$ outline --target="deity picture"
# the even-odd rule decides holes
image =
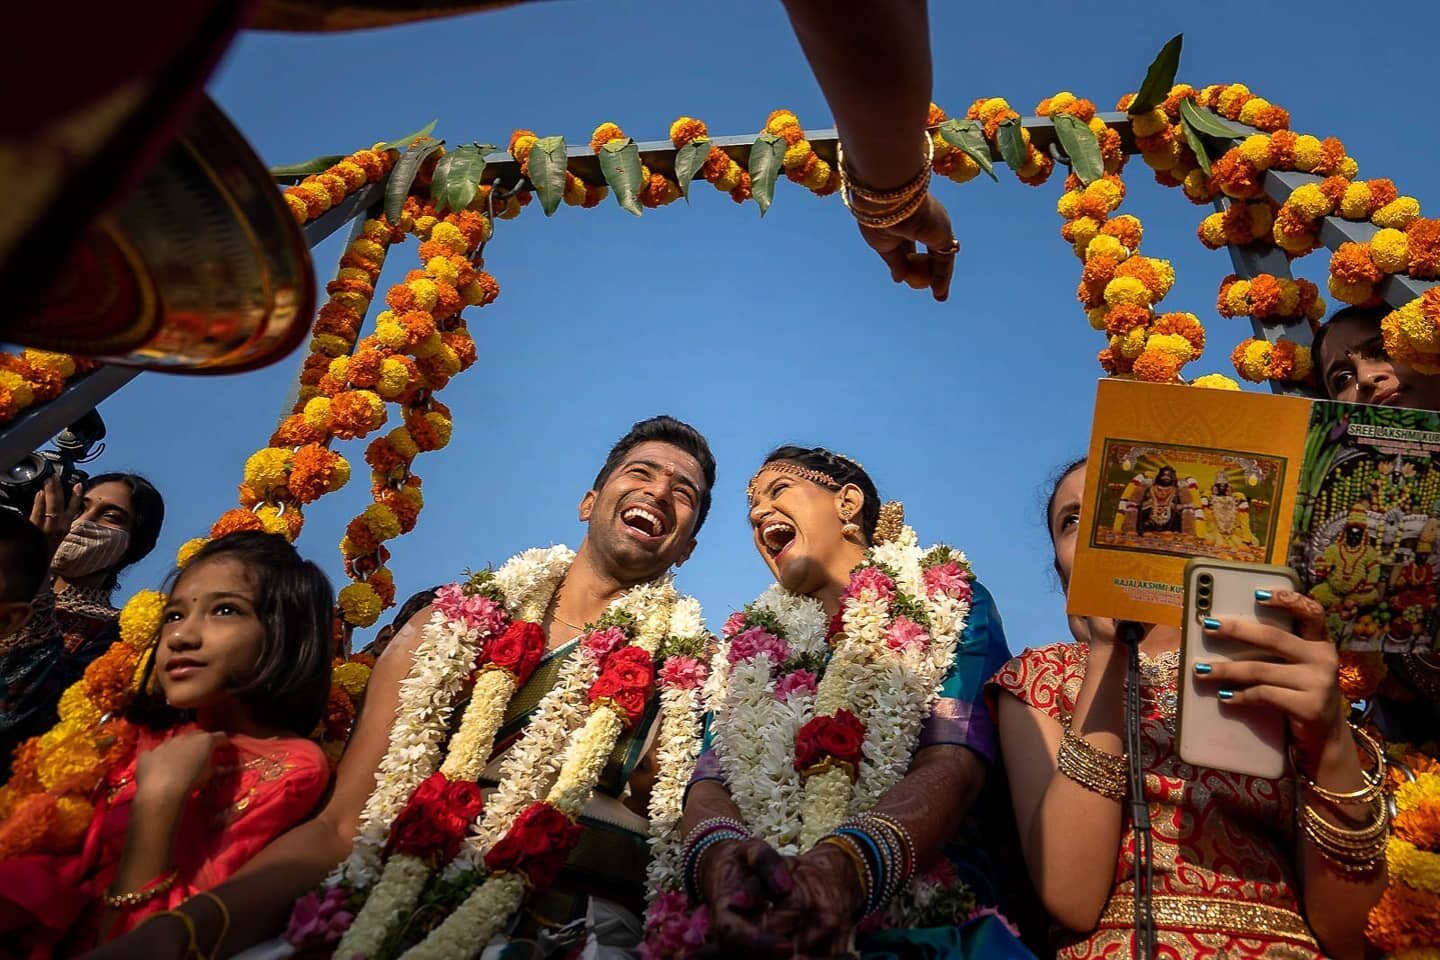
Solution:
[[[1436,609],[1437,578],[1440,568],[1435,546],[1440,531],[1440,472],[1433,459],[1440,450],[1440,416],[1430,412],[1318,402],[1312,415],[1312,451],[1302,470],[1290,559],[1310,595],[1326,608],[1329,629],[1344,650],[1401,652],[1434,650],[1440,622]]]
[[[1133,441],[1106,439],[1103,458],[1104,476],[1097,493],[1090,543],[1093,547],[1185,556],[1199,556],[1259,563],[1268,562],[1275,535],[1276,513],[1272,506],[1285,478],[1286,459],[1237,451]]]

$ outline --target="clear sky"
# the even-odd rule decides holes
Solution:
[[[720,464],[713,512],[679,584],[702,599],[712,627],[763,589],[769,577],[750,544],[742,490],[767,449],[781,443],[824,444],[864,462],[885,496],[903,499],[923,541],[944,540],[965,549],[999,601],[1013,649],[1067,637],[1036,498],[1049,470],[1084,449],[1102,344],[1073,297],[1081,266],[1058,234],[1059,175],[1037,190],[1002,171],[1000,183],[938,184],[962,245],[949,303],[892,284],[835,197],[821,200],[783,179],[766,218],[697,181],[693,199],[633,219],[610,201],[590,212],[564,206],[548,221],[534,204],[516,221],[500,223],[486,256],[503,289],[498,303],[469,315],[481,360],[442,393],[456,415],[451,446],[417,460],[427,502],[416,531],[392,544],[399,597],[533,545],[580,540],[576,506],[610,445],[636,419],[668,411],[707,433]],[[245,35],[216,75],[210,90],[269,164],[350,151],[409,132],[438,116],[437,137],[504,144],[517,126],[583,144],[600,121],[616,121],[637,140],[662,139],[677,115],[701,117],[715,134],[753,134],[773,108],[790,107],[810,129],[832,123],[777,1],[748,0],[722,5],[567,0],[389,30],[336,36]],[[1044,97],[1065,89],[1107,108],[1138,84],[1153,53],[1176,31],[1187,34],[1179,79],[1198,85],[1238,81],[1292,111],[1296,131],[1341,136],[1366,176],[1389,176],[1437,215],[1440,195],[1433,178],[1440,134],[1423,112],[1434,100],[1433,64],[1409,38],[1432,36],[1440,18],[1433,0],[1399,0],[1375,11],[1327,0],[1295,5],[1218,0],[1202,5],[1044,0],[1013,4],[933,1],[934,100],[955,115],[978,96],[1004,96],[1025,115]],[[144,375],[103,405],[110,447],[96,467],[145,471],[167,496],[168,522],[156,553],[126,578],[126,589],[156,585],[181,544],[233,504],[245,457],[266,441],[301,360],[298,354],[264,371],[222,379]],[[1194,231],[1205,210],[1158,186],[1138,158],[1127,169],[1128,211],[1146,223],[1145,254],[1172,259],[1179,279],[1163,308],[1196,312],[1207,325],[1211,345],[1190,372],[1230,372],[1229,350],[1248,333],[1248,321],[1219,319],[1213,301],[1229,257],[1203,249]],[[350,486],[310,507],[299,547],[344,584],[336,546],[346,521],[369,501],[362,441],[338,447],[358,468]],[[416,265],[413,242],[392,251],[386,282]],[[314,251],[322,287],[339,253],[335,240]],[[1320,253],[1296,266],[1323,285],[1326,256]]]

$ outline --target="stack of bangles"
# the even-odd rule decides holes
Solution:
[[[723,817],[715,817],[703,821],[695,826],[684,840],[682,850],[682,876],[686,892],[693,902],[702,903],[704,898],[699,881],[701,864],[705,853],[719,843],[729,840],[746,840],[751,838],[751,833],[740,821]]]
[[[921,169],[910,181],[895,189],[881,191],[870,188],[856,182],[845,161],[843,145],[837,145],[837,165],[841,182],[840,191],[843,202],[861,226],[876,229],[889,229],[915,214],[923,205],[931,181],[934,144],[929,134],[925,135],[926,155]]]
[[[850,819],[818,842],[835,846],[849,858],[854,866],[862,893],[861,917],[868,916],[880,910],[908,884],[916,869],[916,855],[913,841],[907,829],[896,820],[888,816],[872,812]]]
[[[1098,749],[1073,731],[1067,722],[1057,756],[1057,766],[1060,773],[1090,791],[1116,801],[1124,801],[1128,791],[1128,754],[1117,755]]]
[[[1363,729],[1351,724],[1355,739],[1370,752],[1374,760],[1374,769],[1364,775],[1364,786],[1354,791],[1336,792],[1323,787],[1304,775],[1299,765],[1292,762],[1297,776],[1309,794],[1334,807],[1364,804],[1370,809],[1367,821],[1358,828],[1338,825],[1324,815],[1309,801],[1300,805],[1296,813],[1303,833],[1316,850],[1339,872],[1348,877],[1361,877],[1373,874],[1384,862],[1389,831],[1389,808],[1384,789],[1386,778],[1386,758],[1384,749],[1376,739]]]

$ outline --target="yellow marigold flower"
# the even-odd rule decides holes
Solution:
[[[1239,391],[1241,388],[1237,381],[1221,374],[1216,373],[1202,376],[1191,382],[1191,386],[1204,388]]]
[[[351,345],[341,337],[330,334],[319,334],[312,338],[310,345],[311,352],[332,357],[342,355],[348,352]]]
[[[1085,188],[1084,193],[1085,198],[1092,198],[1101,202],[1107,210],[1112,211],[1117,207],[1123,199],[1123,189],[1112,180],[1104,179],[1092,182]]]
[[[0,388],[8,390],[16,407],[23,409],[30,406],[34,401],[33,390],[27,381],[13,371],[5,370],[0,370]]]
[[[307,205],[304,200],[298,194],[287,192],[283,194],[283,200],[298,223],[303,223],[309,219],[309,213]]]
[[[567,176],[563,193],[563,200],[567,205],[580,206],[584,203],[586,196],[585,182],[574,176]]]
[[[1095,219],[1087,216],[1078,218],[1070,223],[1073,241],[1082,251],[1100,233],[1101,223]]]
[[[343,383],[347,381],[349,368],[350,359],[349,355],[345,355],[333,358],[328,366],[327,371],[330,376]]]
[[[1364,281],[1352,282],[1343,281],[1332,275],[1328,281],[1329,292],[1338,300],[1353,305],[1363,304],[1375,297],[1373,284]]]
[[[1157,258],[1148,258],[1148,262],[1155,274],[1159,283],[1159,289],[1155,299],[1156,303],[1165,297],[1172,288],[1175,280],[1175,273],[1171,261]]]
[[[1204,172],[1197,167],[1186,174],[1183,183],[1183,189],[1188,198],[1195,199],[1202,199],[1208,195],[1210,179]]]
[[[826,161],[817,157],[816,162],[810,173],[803,179],[803,185],[808,189],[815,191],[823,189],[829,181],[832,175],[833,169]],[[971,160],[971,164],[978,173],[978,166]],[[951,172],[950,179],[955,180],[955,171]]]
[[[1269,359],[1272,348],[1271,344],[1266,341],[1257,339],[1251,342],[1245,349],[1242,356],[1243,375],[1255,382],[1263,381],[1267,376]]]
[[[1400,196],[1395,200],[1383,206],[1374,212],[1372,220],[1376,225],[1385,228],[1403,229],[1420,214],[1420,204],[1415,198],[1407,196]]]
[[[1360,181],[1350,183],[1345,190],[1340,205],[1340,213],[1344,218],[1352,220],[1363,220],[1369,217],[1371,210],[1371,193],[1368,183]]]
[[[1254,126],[1261,111],[1271,106],[1269,101],[1257,96],[1245,102],[1240,109],[1238,121],[1247,125]]]
[[[163,618],[163,612],[168,600],[165,594],[151,590],[141,590],[129,599],[119,614],[118,623],[121,642],[135,649],[145,648],[159,632]]]
[[[371,239],[361,237],[351,242],[348,247],[348,251],[367,260],[378,263],[382,261],[385,256],[385,248]]]
[[[1299,381],[1307,378],[1313,370],[1313,355],[1310,347],[1296,344],[1294,355],[1294,370],[1291,379]]]
[[[1200,227],[1201,237],[1207,246],[1218,248],[1226,245],[1226,236],[1224,226],[1224,213],[1212,213],[1204,218]]]
[[[393,350],[401,350],[407,348],[409,337],[405,329],[393,315],[387,318],[382,314],[377,320],[375,335],[381,343]]]
[[[1440,332],[1435,323],[1426,316],[1421,308],[1422,302],[1418,297],[1406,304],[1393,313],[1390,317],[1411,348],[1422,353],[1440,353]]]
[[[63,379],[67,379],[75,374],[76,368],[74,358],[67,354],[33,349],[25,349],[22,355],[24,360],[32,366],[54,373]]]
[[[1346,156],[1339,166],[1339,175],[1348,179],[1353,179],[1358,175],[1359,169],[1358,161],[1352,157]]]
[[[188,540],[178,549],[176,557],[176,567],[182,569],[187,566],[197,553],[209,542],[207,538],[193,538]]]
[[[1077,99],[1070,91],[1061,91],[1050,98],[1049,112],[1052,116],[1058,113],[1064,112],[1072,108],[1076,105]]]
[[[464,235],[456,225],[447,221],[442,221],[435,224],[430,233],[430,240],[448,247],[454,254],[465,254],[467,244]]]
[[[263,448],[250,456],[245,463],[243,473],[244,481],[259,497],[265,497],[275,488],[287,482],[293,455],[290,450],[285,448]]]
[[[67,849],[76,844],[83,838],[94,816],[94,807],[87,799],[71,795],[63,795],[55,798],[55,807],[56,821],[52,830],[52,836],[57,847]]]
[[[283,515],[278,508],[266,504],[259,507],[255,512],[264,527],[265,532],[282,536],[288,541],[293,541],[294,537],[289,519],[290,514],[297,509],[293,507],[288,507]]]
[[[1133,328],[1122,336],[1113,337],[1111,341],[1112,348],[1116,349],[1126,357],[1132,359],[1138,356],[1144,350],[1146,339],[1147,339],[1144,326]]]
[[[797,115],[787,110],[776,110],[771,116],[765,125],[765,131],[773,135],[780,135],[787,127],[798,126],[799,122]]]
[[[1098,330],[1104,330],[1106,327],[1106,316],[1108,312],[1108,307],[1103,306],[1087,309],[1085,312],[1088,320],[1093,329]]]
[[[1000,114],[1011,109],[1009,104],[1004,98],[988,98],[977,107],[979,116],[982,121],[988,122]]]
[[[428,312],[434,308],[437,298],[437,291],[434,281],[426,278],[421,278],[407,282],[406,286],[415,297],[415,309]]]
[[[41,753],[37,760],[36,771],[41,784],[47,789],[55,789],[68,781],[85,779],[87,775],[98,780],[96,769],[99,765],[99,758],[95,751],[75,737],[55,750]]]
[[[1238,147],[1241,157],[1252,165],[1258,171],[1264,171],[1270,167],[1270,138],[1262,134],[1247,136]]]
[[[403,425],[395,428],[387,434],[387,439],[400,458],[405,461],[412,460],[420,451],[409,432]]]
[[[1241,100],[1249,96],[1251,91],[1243,84],[1232,84],[1221,91],[1216,101],[1216,109],[1223,115],[1232,118],[1237,115]]]
[[[371,282],[371,277],[368,271],[357,267],[343,267],[338,270],[336,275],[337,279],[363,282],[367,284]]]
[[[1319,161],[1322,153],[1321,141],[1312,135],[1305,134],[1297,137],[1294,152],[1296,168],[1303,172],[1311,172]]]
[[[512,139],[509,152],[518,160],[523,161],[528,160],[529,155],[535,145],[538,141],[538,137],[532,132],[518,132]]]
[[[1086,260],[1099,256],[1106,256],[1114,259],[1117,263],[1126,260],[1131,253],[1117,237],[1102,234],[1093,238],[1086,250]]]
[[[1309,183],[1290,192],[1290,199],[1285,201],[1289,206],[1307,220],[1317,220],[1332,213],[1336,209],[1317,183]]]
[[[1309,320],[1317,322],[1324,318],[1328,312],[1328,304],[1323,298],[1317,297],[1309,304],[1305,312],[1305,318]]]
[[[429,259],[425,264],[425,270],[430,276],[453,286],[457,285],[459,274],[458,268],[448,258],[437,256]]]
[[[429,424],[437,439],[436,450],[448,445],[453,429],[453,422],[438,412],[432,411],[425,415],[425,420]]]
[[[743,172],[737,163],[731,162],[714,182],[717,189],[728,191],[733,190],[741,181]]]
[[[782,159],[782,166],[786,169],[790,169],[804,163],[812,150],[809,140],[801,139],[786,149]]]
[[[1146,341],[1145,349],[1159,351],[1169,354],[1182,364],[1190,361],[1194,355],[1194,350],[1189,341],[1179,334],[1156,334],[1149,337]]]
[[[1277,312],[1280,316],[1287,317],[1294,316],[1299,307],[1300,293],[1298,285],[1292,280],[1288,278],[1278,278],[1281,292]]]
[[[62,694],[58,703],[58,713],[61,718],[82,728],[92,728],[98,726],[102,713],[86,695],[84,684],[76,683],[67,688]]]
[[[322,210],[328,210],[333,204],[329,191],[317,181],[305,181],[293,188],[297,193],[302,194],[307,201],[312,201]]]
[[[379,380],[376,387],[377,392],[385,399],[393,399],[408,388],[410,376],[406,364],[393,356],[382,361]]]
[[[1179,153],[1177,144],[1172,143],[1168,148],[1158,151],[1141,151],[1142,158],[1149,167],[1157,171],[1166,171],[1173,170],[1179,163]]]
[[[1133,277],[1118,277],[1108,282],[1104,291],[1105,302],[1111,306],[1126,304],[1145,307],[1151,304],[1151,294],[1142,281]]]
[[[340,552],[343,558],[348,559],[354,559],[365,554],[365,551],[360,549],[348,536],[343,536],[339,543]]]
[[[381,600],[370,585],[366,583],[352,583],[341,590],[338,597],[338,604],[346,621],[357,627],[367,627],[373,625],[379,617],[382,607]]]
[[[1370,250],[1371,258],[1380,269],[1388,274],[1403,273],[1408,269],[1408,247],[1406,234],[1395,228],[1385,228],[1377,232],[1370,241]]]
[[[445,345],[438,332],[433,332],[426,337],[414,344],[411,349],[414,356],[421,359],[433,356]]]
[[[1082,195],[1081,190],[1071,190],[1062,194],[1057,203],[1057,211],[1061,217],[1067,220],[1073,219],[1078,215],[1080,202]]]
[[[330,398],[322,396],[318,396],[306,402],[303,413],[306,424],[321,429],[327,429],[331,424]]]
[[[1274,215],[1267,203],[1251,203],[1246,206],[1251,224],[1251,236],[1258,238],[1263,238],[1271,233],[1274,222]]]
[[[359,697],[365,692],[371,673],[371,668],[360,662],[346,662],[334,668],[332,675],[332,682],[353,698]]]
[[[1134,135],[1142,137],[1157,135],[1171,124],[1164,110],[1157,107],[1146,113],[1131,117],[1131,124]]]
[[[1087,125],[1092,132],[1098,137],[1102,136],[1108,126],[1097,116],[1091,118]]]
[[[1234,282],[1226,291],[1226,307],[1231,314],[1237,316],[1244,316],[1249,314],[1250,306],[1248,297],[1250,284],[1247,280],[1241,279]]]
[[[428,240],[434,228],[440,221],[437,217],[430,215],[425,215],[415,218],[413,228],[414,232],[423,240]]]

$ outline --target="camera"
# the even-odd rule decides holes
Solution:
[[[53,438],[53,449],[36,451],[26,455],[8,469],[0,472],[0,506],[8,506],[29,517],[35,496],[52,475],[58,475],[64,495],[68,500],[74,485],[88,480],[88,474],[75,465],[93,460],[103,452],[106,429],[99,412],[93,409]]]

